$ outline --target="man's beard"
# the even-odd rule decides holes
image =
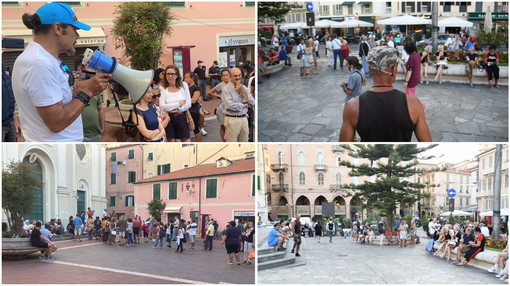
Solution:
[[[66,55],[70,57],[73,57],[75,55],[76,51],[76,50],[74,47],[72,48],[66,52]]]

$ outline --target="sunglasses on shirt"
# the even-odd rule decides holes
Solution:
[[[68,74],[68,80],[69,86],[73,86],[75,81],[75,80],[74,76],[72,72],[66,64],[61,64],[60,67],[64,72]]]

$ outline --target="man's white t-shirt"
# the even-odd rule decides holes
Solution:
[[[428,226],[430,235],[433,236],[437,230],[438,226],[438,224],[431,221]],[[437,228],[436,229],[435,231],[433,227]]]
[[[395,46],[394,42],[391,40],[389,41],[388,41],[387,45],[390,47],[394,48]]]
[[[273,46],[276,48],[280,47],[279,46],[279,40],[277,36],[275,35],[274,34],[272,41],[273,39]]]
[[[37,107],[45,107],[50,106],[62,101],[65,106],[73,100],[73,93],[68,81],[69,75],[60,68],[61,62],[45,50],[42,46],[35,42],[30,42],[23,53],[17,58],[13,66],[12,85],[14,94],[19,111],[21,125],[23,134],[26,141],[51,142],[79,142],[83,141],[83,128],[81,115],[71,124],[59,133],[52,132],[46,125],[37,110]]]
[[[319,50],[319,46],[320,44],[318,40],[316,40],[314,41],[315,47],[315,51],[318,51]]]
[[[488,236],[490,235],[490,231],[489,231],[488,227],[485,226],[481,228],[481,232],[484,236]]]
[[[197,224],[195,223],[193,223],[190,225],[189,232],[188,231],[189,235],[196,236],[197,228]]]

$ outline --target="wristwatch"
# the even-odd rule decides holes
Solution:
[[[80,100],[82,102],[87,106],[91,105],[90,104],[90,98],[87,94],[82,91],[81,91],[74,97]]]

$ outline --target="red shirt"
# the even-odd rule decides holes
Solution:
[[[408,61],[407,60],[406,66],[408,70],[412,69],[411,77],[410,78],[407,85],[408,88],[413,88],[417,86],[419,84],[420,80],[421,60],[419,53],[415,52],[414,53],[410,55]]]
[[[140,221],[138,219],[134,219],[136,220],[133,220],[133,227],[139,227],[140,225]]]
[[[274,53],[270,53],[268,56],[268,58],[276,58],[274,57],[279,58],[279,56],[276,52]]]

